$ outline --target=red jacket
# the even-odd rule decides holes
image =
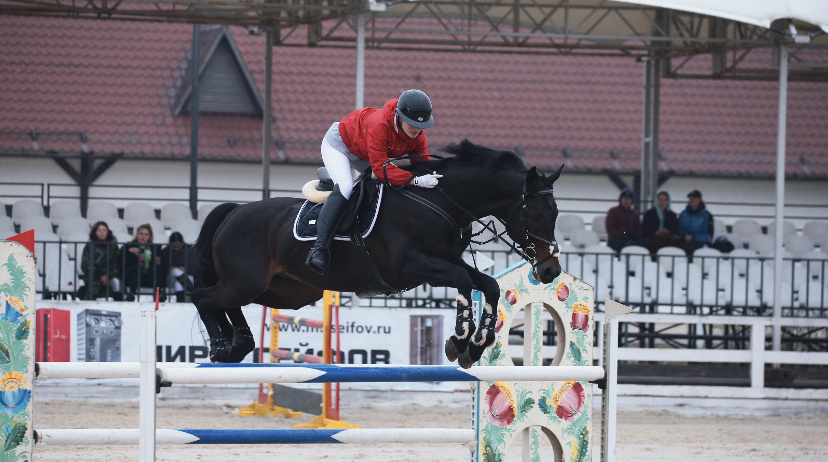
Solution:
[[[360,158],[370,162],[372,170],[379,179],[397,186],[405,185],[414,175],[389,163],[386,168],[387,179],[383,172],[383,163],[390,158],[396,158],[409,155],[427,155],[428,151],[425,133],[421,132],[416,138],[410,138],[399,128],[395,124],[395,119],[397,99],[387,100],[382,110],[370,107],[357,110],[345,117],[339,124],[339,131],[343,141],[350,151]],[[428,156],[418,159],[411,159],[413,163],[429,160]]]
[[[642,238],[642,227],[638,212],[631,208],[626,208],[619,205],[608,210],[605,220],[605,226],[607,233],[609,239],[620,239],[625,237],[634,238]]]

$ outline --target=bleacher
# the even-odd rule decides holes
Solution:
[[[625,247],[619,255],[606,246],[602,216],[588,222],[576,214],[560,214],[555,233],[564,246],[561,261],[564,270],[594,286],[599,307],[603,298],[611,298],[635,307],[642,312],[693,314],[720,313],[754,315],[770,315],[774,302],[773,222],[763,226],[757,221],[741,218],[729,224],[719,223],[717,228],[735,243],[737,249],[725,254],[711,248],[702,248],[689,258],[679,249],[666,247],[653,256],[643,247]],[[78,200],[55,200],[46,208],[37,199],[19,199],[8,205],[0,204],[0,239],[31,229],[35,229],[38,273],[37,292],[43,296],[75,297],[83,283],[79,276],[84,273],[79,261],[92,224],[100,220],[106,221],[121,244],[132,240],[132,233],[139,224],[150,223],[156,235],[155,245],[166,245],[169,233],[180,231],[188,244],[195,241],[203,219],[215,204],[201,205],[196,218],[192,218],[188,205],[182,202],[167,202],[158,207],[142,201],[130,202],[120,208],[110,201],[94,200],[89,203],[86,217],[82,216]],[[828,262],[828,220],[810,220],[799,229],[791,222],[784,223],[781,298],[783,316],[825,316],[828,305],[828,285],[825,278]],[[394,298],[381,297],[362,302],[371,306],[452,306],[456,290],[423,286]],[[480,245],[472,245],[465,258],[474,265],[477,255],[484,255],[494,261],[494,265],[486,270],[489,275],[521,260],[505,244],[495,241]]]
[[[138,201],[129,203],[121,210],[113,203],[102,199],[89,202],[86,218],[81,213],[80,202],[75,200],[56,200],[46,207],[37,199],[19,199],[10,204],[0,203],[0,240],[31,229],[35,231],[36,264],[38,272],[35,291],[44,298],[56,297],[67,298],[76,298],[84,284],[81,277],[84,273],[81,263],[82,251],[89,239],[90,228],[98,221],[105,221],[120,245],[132,241],[135,228],[142,224],[150,224],[156,237],[154,244],[159,249],[168,244],[168,236],[175,231],[180,232],[188,244],[195,243],[203,219],[215,205],[208,204],[198,209],[198,220],[193,218],[187,205],[180,202],[172,202],[165,204],[158,210],[148,203]]]

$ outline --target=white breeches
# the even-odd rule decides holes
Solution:
[[[368,168],[369,163],[359,158],[348,150],[341,138],[338,129],[339,122],[335,122],[329,129],[322,141],[321,148],[323,163],[334,183],[339,186],[340,192],[347,200],[350,196],[353,189],[353,175],[352,168],[356,168],[360,172]]]
[[[176,278],[186,273],[183,270],[177,267],[173,267],[170,272],[167,278],[167,287],[174,287],[174,292],[181,292],[185,290],[184,286]],[[194,277],[190,275],[186,276],[194,283]]]

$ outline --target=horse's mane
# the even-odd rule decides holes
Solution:
[[[454,161],[466,163],[472,166],[476,166],[482,168],[495,168],[523,172],[527,171],[528,167],[522,158],[512,151],[498,150],[474,144],[466,138],[458,144],[450,144],[441,149],[444,152],[455,155],[455,157],[444,159],[444,161]]]

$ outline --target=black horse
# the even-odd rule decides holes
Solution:
[[[436,172],[443,175],[439,187],[432,189],[408,188],[402,189],[386,188],[373,230],[364,242],[383,281],[393,289],[388,294],[425,284],[458,289],[455,333],[446,343],[446,356],[466,369],[478,360],[495,338],[496,308],[500,293],[496,280],[462,261],[462,253],[469,243],[471,223],[479,218],[493,216],[503,223],[507,234],[520,248],[533,266],[534,277],[544,283],[551,283],[561,272],[554,232],[558,211],[552,192],[563,166],[550,176],[528,166],[515,153],[490,149],[465,141],[443,150],[453,156],[421,162],[408,167],[411,171]],[[351,242],[333,241],[331,265],[323,277],[304,265],[311,243],[296,240],[291,227],[304,200],[292,198],[274,198],[243,205],[228,203],[216,207],[205,220],[197,242],[192,249],[196,284],[192,297],[210,338],[210,357],[213,362],[240,362],[254,347],[253,337],[239,307],[252,303],[283,309],[299,309],[320,299],[325,289],[352,293],[362,287],[367,273]],[[478,330],[470,304],[472,289],[480,290],[485,297]]]

